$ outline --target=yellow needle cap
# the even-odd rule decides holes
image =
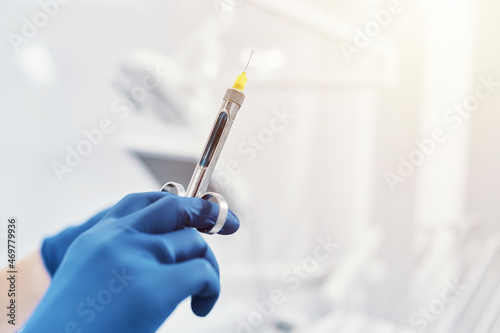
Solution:
[[[242,74],[238,75],[238,76],[234,83],[233,88],[242,91],[244,91],[245,86],[247,81],[246,72],[242,72]]]

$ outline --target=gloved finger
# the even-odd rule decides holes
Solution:
[[[209,229],[215,224],[218,214],[218,205],[209,201],[198,198],[187,198],[169,194],[134,214],[134,218],[130,219],[131,225],[140,231],[153,234],[166,233],[186,227],[193,227],[201,230],[205,229]],[[226,234],[234,233],[239,227],[239,221],[233,213],[229,212],[224,228],[219,233]]]
[[[147,207],[157,201],[161,199],[170,196],[174,195],[167,192],[154,191],[156,192],[132,193],[127,195],[123,198],[109,210],[106,216],[116,218],[124,217],[131,214],[141,210]]]
[[[208,314],[216,303],[218,298],[211,297],[197,296],[196,295],[192,297],[191,304],[192,311],[198,316],[202,317],[208,315]]]
[[[238,217],[229,209],[223,228],[217,233],[223,235],[229,235],[234,233],[240,228],[240,223]],[[212,210],[216,210],[216,216],[215,221],[211,220],[207,220],[208,223],[203,227],[196,227],[199,231],[206,232],[210,231],[213,227],[217,218],[219,211],[219,206],[215,203],[203,200],[207,202]]]
[[[206,316],[214,306],[219,296],[220,290],[220,282],[219,277],[211,264],[205,259],[198,258],[177,264],[165,266],[165,272],[168,277],[177,287],[178,294],[176,296],[178,297],[177,301],[179,302],[189,296],[192,296],[191,306],[194,313],[199,316]],[[166,299],[172,296],[167,294]],[[171,280],[174,275],[174,281]],[[160,278],[165,279],[165,277]]]
[[[185,229],[165,234],[157,234],[153,235],[149,234],[144,234],[144,239],[150,247],[154,243],[153,253],[158,260],[163,263],[178,263],[183,262],[197,258],[203,258],[210,262],[218,275],[219,273],[219,267],[216,259],[211,249],[205,240],[199,232],[193,229]]]

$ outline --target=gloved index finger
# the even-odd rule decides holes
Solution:
[[[142,210],[157,201],[172,194],[165,192],[154,191],[156,192],[132,193],[127,195],[116,204],[108,210],[106,216],[116,218],[121,218],[134,213]]]
[[[229,210],[227,214],[226,220],[221,230],[217,234],[225,235],[229,235],[235,233],[239,229],[240,223],[238,218],[233,212]],[[199,225],[195,227],[202,232],[206,232],[210,231],[213,227],[218,216],[219,212],[219,208],[217,204],[212,202],[207,202],[207,206],[209,206],[211,210],[216,210],[215,215],[215,221],[209,220],[204,220],[206,222],[203,227],[199,226]],[[205,202],[206,200],[201,199]],[[202,222],[200,220],[200,225]]]
[[[198,198],[189,198],[181,197],[171,194],[169,194],[130,216],[132,226],[139,231],[149,233],[157,234],[166,233],[188,227],[192,227],[201,230],[208,230],[215,224],[218,214],[218,206],[211,202]],[[230,234],[236,232],[239,227],[239,222],[236,216],[232,212],[228,212],[228,216],[225,225],[219,234]]]

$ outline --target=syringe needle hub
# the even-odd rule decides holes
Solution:
[[[246,75],[246,71],[252,58],[254,51],[253,49],[252,51],[248,61],[244,71],[238,76],[233,86],[233,88],[238,90],[243,92],[246,85],[247,80]]]

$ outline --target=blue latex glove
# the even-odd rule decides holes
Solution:
[[[219,295],[219,268],[213,253],[199,232],[191,228],[206,229],[215,224],[218,212],[217,205],[202,199],[179,197],[162,191],[128,195],[118,203],[93,227],[81,234],[69,247],[45,295],[24,329],[23,333],[70,333],[99,332],[142,333],[155,332],[183,299],[192,296],[191,306],[194,313],[200,316],[208,315]],[[233,213],[229,212],[225,226],[221,233],[228,234],[235,232],[239,226],[239,221]]]
[[[71,244],[80,234],[94,226],[98,222],[106,215],[109,209],[107,209],[97,214],[81,225],[69,227],[58,234],[47,238],[43,241],[41,249],[41,255],[46,268],[51,277],[54,275],[68,248]]]

